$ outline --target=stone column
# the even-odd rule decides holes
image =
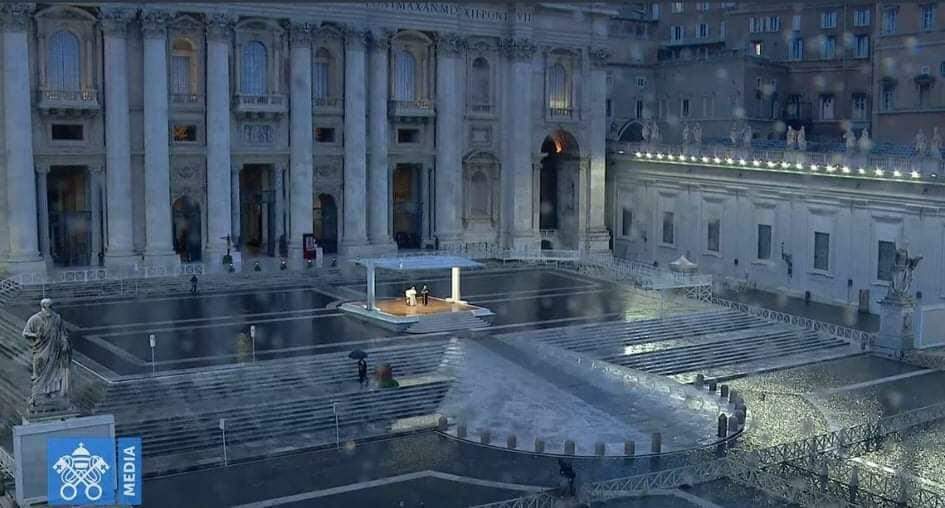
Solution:
[[[604,223],[606,188],[606,142],[607,128],[606,105],[607,90],[606,67],[610,52],[605,48],[590,48],[589,53],[591,63],[588,99],[590,110],[586,116],[589,120],[590,162],[588,178],[588,199],[584,200],[589,208],[587,215],[587,227],[582,248],[591,251],[608,251],[610,235]]]
[[[271,234],[275,247],[276,255],[281,257],[281,238],[286,234],[285,223],[285,216],[286,202],[284,178],[286,166],[281,162],[273,166],[273,174],[272,182],[274,201],[273,201],[274,230]]]
[[[207,84],[206,88],[207,100],[207,167],[208,239],[204,258],[208,263],[215,264],[222,262],[222,255],[226,253],[227,242],[226,237],[231,234],[231,218],[233,202],[231,202],[230,117],[229,51],[231,42],[231,29],[234,19],[225,14],[213,14],[208,17],[206,29],[207,45]]]
[[[45,270],[39,255],[37,225],[36,178],[33,157],[32,140],[28,34],[33,6],[29,4],[7,4],[0,7],[3,25],[3,113],[5,144],[6,185],[9,227],[9,257],[7,261],[11,272],[26,272]]]
[[[127,70],[127,25],[134,15],[132,10],[120,8],[103,8],[101,15],[101,24],[104,35],[105,97],[106,180],[107,226],[106,265],[127,265],[135,262],[133,248],[132,199],[130,141],[130,129]]]
[[[503,171],[510,171],[513,188],[511,234],[507,242],[508,246],[515,249],[528,248],[537,248],[539,240],[536,225],[533,220],[533,196],[537,191],[537,187],[533,187],[532,169],[532,60],[537,48],[528,38],[512,38],[504,41],[503,50],[512,63],[508,86],[510,96],[508,102],[507,112],[509,123],[507,163],[503,166]]]
[[[369,140],[367,157],[368,161],[368,178],[367,185],[370,211],[367,220],[370,242],[378,252],[396,252],[396,246],[392,240],[390,232],[391,194],[389,185],[390,173],[388,157],[389,135],[388,100],[389,61],[390,33],[380,30],[373,33],[371,39],[369,82],[370,91],[368,109],[369,127],[368,132]]]
[[[463,137],[462,128],[463,114],[462,110],[463,98],[460,75],[461,69],[461,54],[466,40],[453,33],[444,33],[439,36],[437,42],[436,79],[436,102],[437,106],[436,123],[435,187],[436,197],[436,235],[439,241],[439,247],[445,249],[458,246],[461,241],[462,183],[462,159]]]
[[[313,142],[312,75],[311,26],[305,23],[291,25],[290,134],[290,174],[291,190],[290,231],[288,238],[290,264],[294,267],[301,267],[303,263],[303,235],[313,233]]]
[[[167,61],[167,41],[166,26],[171,16],[166,12],[148,9],[141,13],[141,23],[144,41],[144,68],[146,73],[143,81],[144,103],[144,148],[146,240],[146,259],[149,264],[164,266],[180,263],[179,257],[173,250],[172,238],[170,191]]]
[[[40,167],[36,167],[36,179],[37,199],[38,221],[39,250],[41,255],[48,263],[51,259],[49,222],[48,193],[48,174],[50,169],[47,165]]]
[[[230,178],[231,188],[231,225],[232,229],[231,234],[231,244],[236,250],[240,250],[241,220],[240,182],[240,165],[233,165],[231,168]]]
[[[344,197],[343,210],[344,232],[339,251],[344,256],[359,256],[367,251],[366,217],[368,212],[366,204],[366,139],[365,118],[366,108],[365,51],[366,33],[355,30],[347,30],[345,34],[344,159]]]

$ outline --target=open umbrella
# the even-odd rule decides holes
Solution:
[[[356,349],[349,353],[349,358],[358,360],[368,357],[367,353],[359,349]]]

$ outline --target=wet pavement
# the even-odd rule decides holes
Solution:
[[[814,302],[805,302],[803,298],[792,297],[777,293],[762,290],[752,289],[743,290],[725,289],[715,295],[722,298],[739,302],[806,317],[821,321],[871,332],[877,332],[879,328],[879,315],[859,312],[855,309],[836,305]]]

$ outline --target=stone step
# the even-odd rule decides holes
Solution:
[[[787,330],[783,328],[777,327],[756,335],[744,336],[735,339],[726,338],[702,342],[697,342],[676,347],[654,351],[644,351],[623,355],[618,355],[615,359],[624,359],[629,362],[659,362],[672,361],[678,358],[687,359],[695,355],[701,355],[705,354],[712,355],[739,348],[748,349],[762,347],[766,344],[772,344],[779,340],[796,340],[801,338],[805,335],[795,330]]]
[[[552,343],[574,340],[576,338],[592,337],[599,336],[603,334],[616,336],[627,335],[625,336],[636,335],[653,330],[661,330],[669,328],[687,328],[694,325],[701,326],[717,323],[728,323],[732,324],[757,322],[758,320],[741,314],[731,315],[714,313],[707,315],[688,315],[680,317],[634,321],[616,321],[564,329],[537,330],[524,335]]]
[[[471,312],[451,312],[427,316],[422,316],[419,321],[404,330],[408,333],[416,334],[442,332],[457,330],[466,330],[490,327],[489,323],[477,317]]]

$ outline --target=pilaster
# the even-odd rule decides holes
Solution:
[[[461,216],[462,190],[462,153],[463,143],[462,120],[462,101],[464,96],[460,74],[461,56],[466,44],[466,40],[454,33],[440,33],[437,38],[436,56],[436,95],[437,105],[436,128],[435,184],[437,197],[436,204],[436,234],[441,248],[449,248],[459,246],[462,242]]]
[[[587,227],[585,232],[583,249],[590,251],[608,251],[610,235],[606,228],[604,215],[606,194],[606,143],[607,125],[606,104],[607,90],[606,67],[611,53],[606,47],[590,47],[588,52],[590,63],[589,90],[588,94],[590,113],[587,117],[590,125],[588,138],[590,142],[589,152],[590,156],[589,172],[587,180],[588,191],[587,208]]]
[[[369,213],[367,217],[367,224],[370,241],[377,252],[395,252],[397,248],[392,240],[390,232],[391,226],[390,217],[391,205],[390,174],[388,155],[389,131],[388,105],[389,55],[391,31],[383,29],[375,29],[370,33],[369,56],[369,75],[368,134],[369,140],[367,153],[368,173],[367,185]]]
[[[511,201],[511,226],[506,242],[509,247],[516,249],[536,249],[539,245],[539,237],[536,223],[533,217],[534,207],[534,198],[537,188],[534,183],[532,161],[532,61],[538,47],[527,37],[506,38],[502,43],[501,48],[504,55],[510,62],[510,80],[506,85],[509,92],[508,106],[504,112],[508,120],[509,131],[506,158],[503,165],[503,171],[509,171],[511,175],[511,184],[514,191]]]
[[[292,23],[290,27],[291,52],[290,109],[290,174],[291,190],[290,232],[287,239],[289,248],[289,262],[294,267],[301,267],[303,263],[303,236],[313,232],[313,200],[314,193],[313,162],[314,136],[312,114],[312,60],[311,39],[313,26],[307,23]]]
[[[238,202],[234,205],[231,199],[232,186],[231,177],[230,135],[231,131],[229,53],[232,37],[232,27],[237,18],[224,14],[212,14],[206,17],[207,61],[207,172],[208,232],[204,258],[210,264],[220,263],[227,252],[228,239],[232,233],[232,217],[239,213]],[[234,215],[234,206],[238,207]]]
[[[368,32],[350,28],[345,28],[345,64],[344,131],[345,135],[344,150],[344,200],[343,209],[344,232],[339,251],[343,256],[350,257],[357,256],[370,251],[367,241],[366,218],[368,214],[366,195],[366,130],[365,125],[366,103],[366,56],[365,52],[368,39]]]

